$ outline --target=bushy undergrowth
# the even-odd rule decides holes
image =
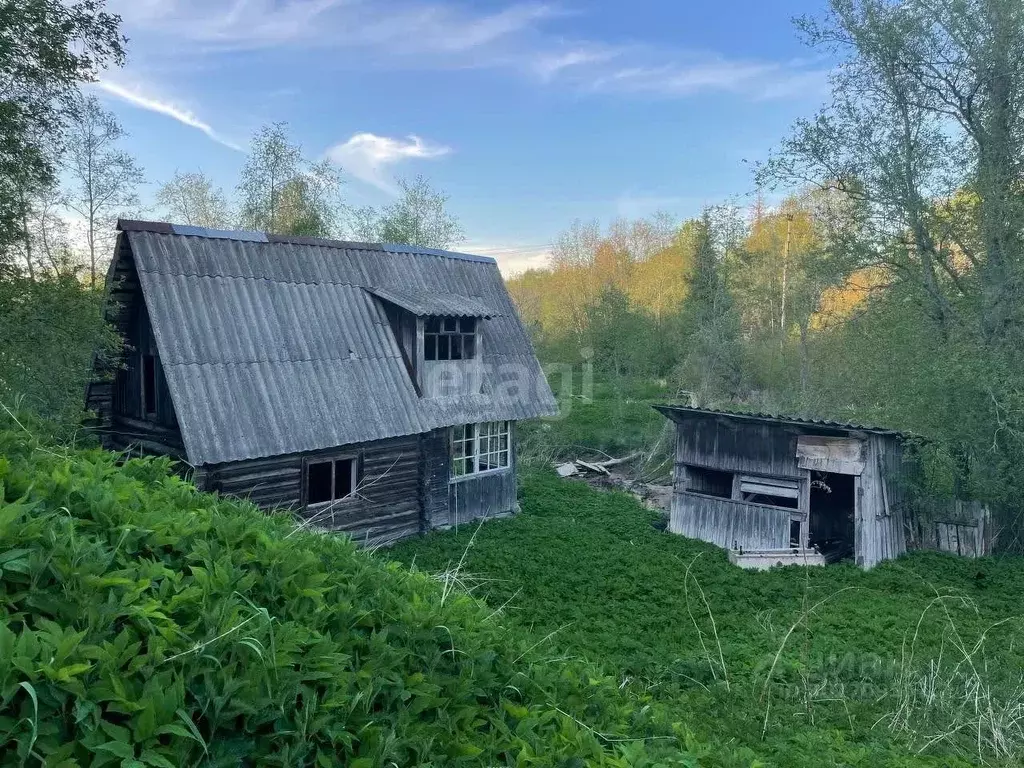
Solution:
[[[269,518],[247,504],[203,494],[171,474],[164,460],[132,460],[119,467],[108,452],[68,452],[39,445],[23,432],[0,432],[0,763],[57,766],[322,765],[372,766],[451,765],[687,765],[670,725],[660,726],[581,660],[551,658],[550,647],[520,628],[507,629],[492,609],[462,593],[452,594],[424,575],[359,551],[343,538],[296,531],[286,517]],[[652,763],[648,743],[665,756]]]
[[[625,494],[596,492],[583,484],[536,473],[524,478],[520,516],[401,543],[391,555],[431,573],[462,561],[463,582],[476,585],[473,591],[539,635],[552,634],[549,643],[559,653],[581,657],[620,677],[624,692],[649,700],[652,711],[683,719],[700,741],[713,744],[710,760],[763,758],[778,766],[970,765],[982,760],[1017,766],[1024,755],[1022,611],[1024,561],[1013,558],[972,560],[934,553],[918,553],[864,572],[852,566],[747,572],[730,565],[722,550],[656,529],[656,517]]]
[[[572,391],[563,391],[558,375],[552,375],[550,382],[559,399],[561,414],[555,419],[521,422],[518,428],[520,443],[519,456],[528,460],[537,458],[538,465],[560,459],[620,456],[638,450],[658,454],[659,439],[666,447],[671,441],[670,422],[651,406],[674,400],[675,392],[667,386],[644,380],[626,380],[616,383],[598,379],[588,391],[577,381],[573,382]],[[663,457],[658,455],[643,469],[655,473]],[[658,474],[664,475],[670,464],[666,464]]]

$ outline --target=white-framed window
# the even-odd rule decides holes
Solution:
[[[312,505],[338,501],[351,497],[358,485],[358,476],[359,464],[358,457],[352,456],[318,459],[306,459],[304,469],[305,505]]]
[[[425,322],[424,349],[425,361],[469,360],[476,358],[476,317],[428,317]]]
[[[510,421],[496,421],[473,424],[459,425],[452,428],[451,441],[452,477],[459,477],[510,466]]]

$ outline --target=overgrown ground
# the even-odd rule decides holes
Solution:
[[[427,573],[445,573],[538,637],[548,659],[579,658],[619,680],[624,692],[659,719],[669,719],[693,735],[691,747],[709,743],[701,763],[741,764],[762,759],[779,766],[1020,764],[1024,742],[1024,652],[1021,614],[1024,607],[1024,563],[1019,559],[969,560],[924,552],[863,572],[851,566],[747,572],[729,565],[722,550],[658,530],[657,517],[623,493],[602,493],[546,473],[530,473],[523,480],[520,516],[401,543],[390,555]]]
[[[670,433],[668,420],[651,406],[674,400],[675,393],[667,384],[645,379],[625,380],[614,382],[598,377],[591,388],[585,389],[579,380],[573,381],[571,390],[563,390],[557,376],[552,376],[550,382],[559,400],[560,414],[558,418],[523,422],[519,424],[519,455],[540,464],[562,459],[619,456],[640,450],[653,457],[644,469],[645,474],[663,474],[670,469],[670,465],[659,466],[667,457]]]
[[[185,766],[552,766],[665,766],[694,764],[670,720],[657,720],[593,667],[576,658],[553,661],[538,638],[479,601],[370,553],[358,551],[346,538],[299,531],[288,515],[269,516],[245,502],[216,498],[169,473],[168,460],[132,460],[118,467],[114,453],[75,451],[45,443],[0,421],[0,765],[172,767]]]

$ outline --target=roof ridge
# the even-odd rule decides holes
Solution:
[[[365,242],[296,235],[281,235],[257,231],[220,229],[146,220],[118,219],[116,229],[123,232],[143,232],[166,235],[200,237],[210,239],[219,239],[268,244],[285,244],[316,247],[324,247],[342,250],[359,250],[421,256],[434,256],[497,265],[496,260],[492,257],[413,245]]]

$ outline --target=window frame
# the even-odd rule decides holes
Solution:
[[[771,476],[742,474],[737,474],[736,487],[739,496],[737,500],[747,504],[795,511],[799,509],[801,490],[801,481],[797,479]],[[782,503],[776,504],[754,500],[758,498],[773,498],[781,500],[788,499],[792,503]],[[743,486],[754,486],[757,490],[748,489]],[[764,492],[770,490],[775,492]]]
[[[740,471],[720,469],[696,464],[683,464],[687,474],[683,494],[789,512],[795,517],[803,515],[800,509],[800,503],[803,492],[803,480],[799,478],[778,476],[748,474]],[[691,488],[689,474],[691,470],[708,473],[730,475],[732,479],[732,487],[728,496]],[[786,506],[761,502],[744,498],[745,492],[741,489],[744,483],[755,483],[787,490],[787,497],[794,500],[794,506]]]
[[[512,421],[502,420],[455,425],[449,429],[449,457],[450,465],[449,478],[451,482],[509,471],[513,467]],[[459,462],[463,462],[462,471],[458,471]],[[467,436],[471,429],[473,435]]]
[[[358,453],[342,453],[319,456],[310,456],[304,457],[302,465],[301,489],[302,503],[303,508],[315,508],[342,503],[349,503],[357,498],[355,493],[362,475],[362,455]],[[322,501],[310,502],[309,497],[309,472],[311,465],[331,463],[331,499]],[[351,461],[351,490],[348,495],[335,499],[337,476],[337,463],[345,461]]]
[[[425,362],[459,362],[475,360],[479,355],[478,318],[471,316],[428,316],[423,320],[424,338],[422,352]],[[446,350],[446,357],[441,357],[441,348]],[[454,349],[459,349],[458,358],[453,355]],[[465,354],[468,348],[469,354]]]

